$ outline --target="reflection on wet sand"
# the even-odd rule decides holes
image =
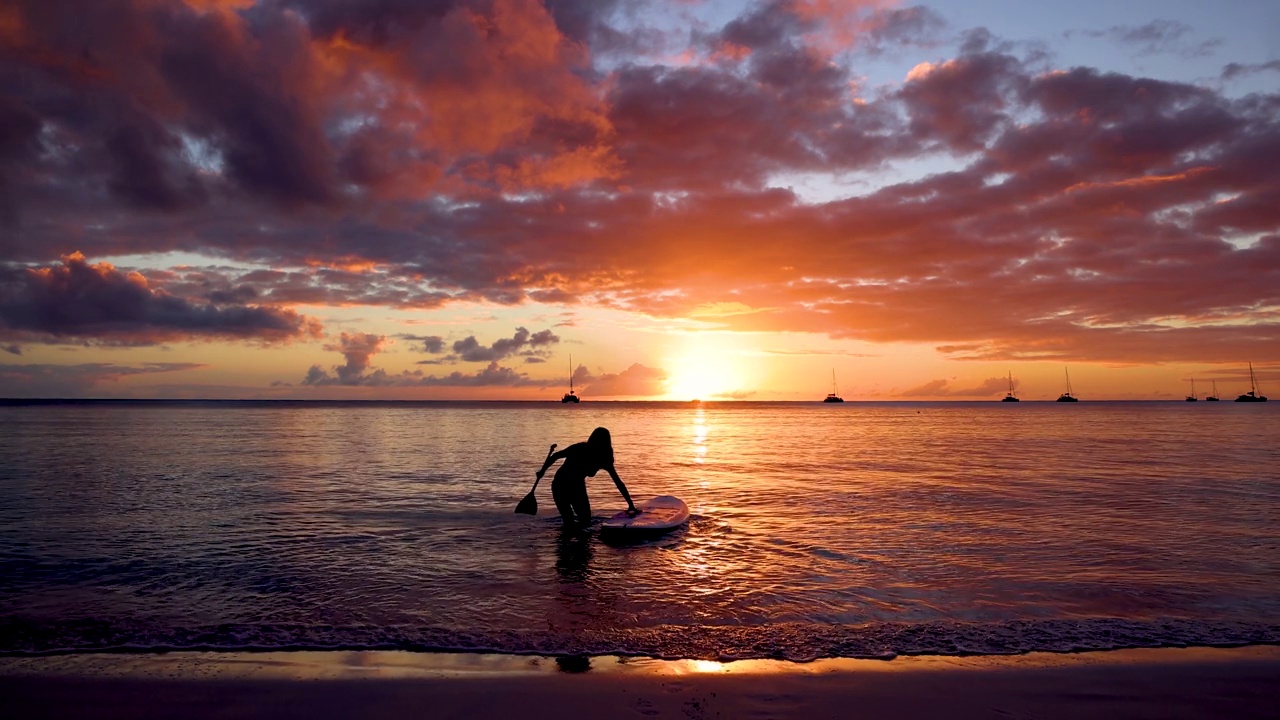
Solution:
[[[584,655],[567,655],[557,657],[555,660],[558,670],[567,673],[582,673],[591,670],[591,657]]]

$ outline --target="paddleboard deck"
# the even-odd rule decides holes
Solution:
[[[658,534],[672,530],[686,523],[690,514],[687,505],[681,500],[673,496],[659,496],[644,502],[636,504],[639,513],[632,516],[623,511],[603,521],[601,528],[602,532],[614,534],[626,533],[639,534]]]

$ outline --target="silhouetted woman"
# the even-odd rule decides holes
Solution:
[[[601,468],[607,471],[628,505],[628,512],[633,513],[637,511],[626,487],[616,472],[610,433],[606,428],[598,427],[591,434],[586,442],[574,444],[549,456],[536,474],[538,478],[542,478],[547,469],[558,460],[564,459],[563,465],[556,471],[552,483],[553,498],[566,527],[586,527],[591,521],[590,505],[586,490],[585,480],[587,476],[595,476]]]

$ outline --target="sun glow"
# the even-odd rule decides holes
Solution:
[[[679,353],[671,357],[664,365],[671,372],[667,385],[666,400],[695,400],[734,399],[745,395],[750,390],[747,375],[742,356],[733,349],[725,348],[712,337],[704,335],[694,335],[688,339]]]

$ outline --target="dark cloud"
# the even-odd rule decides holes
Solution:
[[[868,19],[866,37],[863,48],[873,54],[879,54],[898,47],[932,47],[938,44],[940,34],[948,25],[939,13],[925,6],[918,5],[901,8],[887,8],[875,10]]]
[[[442,352],[444,348],[444,341],[442,337],[438,336],[429,336],[421,339],[423,343],[423,348],[425,352],[434,354]]]
[[[792,12],[791,4],[785,0],[770,0],[753,5],[744,15],[728,22],[719,34],[719,40],[724,43],[754,50],[768,50],[791,44],[795,36],[806,29],[813,27],[813,22],[804,19]]]
[[[1141,26],[1121,25],[1113,26],[1105,30],[1069,30],[1064,34],[1068,37],[1078,34],[1088,37],[1112,40],[1132,48],[1137,54],[1146,55],[1171,53],[1186,57],[1197,57],[1209,55],[1224,42],[1220,39],[1211,39],[1198,42],[1191,41],[1188,37],[1194,31],[1192,27],[1182,22],[1158,19]]]
[[[329,372],[319,365],[311,365],[300,384],[306,386],[389,387],[545,387],[545,381],[531,378],[526,374],[501,366],[494,359],[484,368],[474,373],[454,372],[444,376],[428,375],[419,370],[407,371],[395,374],[373,366],[373,357],[384,350],[387,337],[368,333],[341,333],[338,342],[324,345],[324,350],[342,353],[345,364],[333,366]],[[535,344],[535,337],[539,345],[557,341],[548,339],[548,335],[542,332],[531,335],[521,327],[514,338],[498,341],[502,348],[509,350],[504,357],[515,353],[519,347]]]
[[[271,307],[229,304],[200,304],[149,286],[148,279],[138,272],[124,273],[105,263],[90,265],[80,253],[63,256],[61,265],[33,268],[0,265],[0,336],[32,342],[61,343],[99,342],[108,344],[143,345],[171,341],[220,339],[280,342],[303,337],[318,337],[320,330],[317,322],[290,310]]]
[[[487,348],[480,345],[473,335],[452,344],[452,350],[461,360],[471,362],[481,361],[486,362],[500,360],[527,349],[537,350],[559,342],[559,338],[549,330],[540,331],[531,335],[525,327],[518,327],[513,337],[496,340]]]
[[[242,13],[207,2],[16,0],[5,11],[6,32],[0,39],[0,129],[0,183],[20,193],[5,196],[7,211],[39,219],[41,207],[59,196],[73,196],[82,204],[107,205],[105,192],[126,207],[166,213],[207,210],[208,203],[232,200],[257,210],[263,200],[285,211],[354,208],[372,195],[400,197],[429,190],[518,188],[529,183],[574,184],[612,173],[614,164],[601,141],[609,130],[585,74],[583,46],[565,39],[545,7],[537,3],[498,6],[485,0],[417,3],[393,2],[263,1]],[[595,11],[564,2],[556,4],[557,17],[591,24]]]
[[[450,355],[441,360],[445,362],[489,362],[501,360],[517,354],[543,359],[550,346],[559,342],[560,338],[550,330],[543,330],[531,334],[525,327],[517,327],[513,337],[498,339],[488,346],[481,345],[474,335],[452,343]],[[438,353],[443,352],[443,340],[439,338],[427,338],[427,352]],[[432,361],[424,361],[419,364],[437,364]]]
[[[545,387],[547,383],[543,380],[529,378],[526,374],[501,366],[495,361],[490,363],[483,369],[473,374],[454,372],[446,376],[424,376],[415,378],[411,384],[420,386],[479,387],[491,386],[510,387]]]
[[[547,387],[544,380],[531,378],[526,374],[501,366],[494,362],[474,373],[453,372],[445,376],[427,375],[419,370],[392,374],[380,369],[364,374],[350,376],[345,379],[334,377],[315,364],[309,369],[301,384],[309,386],[325,386],[342,385],[354,387],[449,387],[470,388],[493,387]]]
[[[1263,63],[1254,64],[1230,63],[1224,66],[1221,76],[1223,80],[1228,80],[1243,76],[1270,71],[1273,72],[1280,72],[1280,60]]]
[[[380,351],[386,337],[367,333],[348,334],[342,333],[337,344],[325,344],[324,349],[341,353],[346,361],[344,365],[335,367],[335,371],[340,384],[355,384],[369,367],[372,356]]]
[[[968,153],[984,149],[991,138],[1003,128],[1008,119],[1012,96],[1024,90],[1027,80],[1018,61],[1011,56],[993,53],[982,53],[962,57],[939,64],[918,66],[899,94],[911,117],[909,131],[925,144],[937,143],[951,152]]]

